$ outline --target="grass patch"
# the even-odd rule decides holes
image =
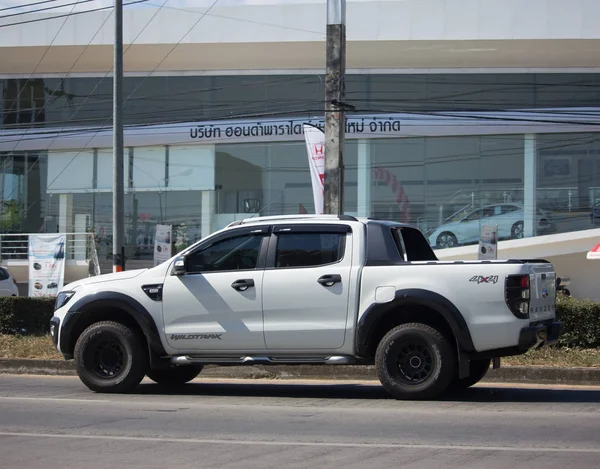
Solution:
[[[62,359],[63,357],[55,349],[49,335],[39,336],[24,336],[0,334],[0,357],[5,358],[26,358],[49,359]]]
[[[541,350],[531,351],[523,355],[503,358],[502,365],[568,367],[600,367],[600,349],[590,349],[549,347]],[[54,348],[50,336],[21,336],[0,334],[0,358],[7,358],[64,359]]]
[[[563,348],[553,347],[547,347],[542,349],[530,351],[522,355],[502,358],[502,365],[529,366],[568,367],[600,367],[600,349]]]

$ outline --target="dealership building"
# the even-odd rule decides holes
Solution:
[[[428,236],[440,259],[477,259],[480,224],[499,226],[498,259],[545,257],[554,263],[559,276],[570,277],[573,295],[600,299],[600,263],[586,259],[586,254],[600,239],[592,209],[600,200],[600,10],[598,0],[557,1],[419,0],[391,1],[347,1],[346,103],[351,106],[346,125],[344,211],[349,214],[390,219],[415,224]],[[326,0],[233,1],[193,2],[157,0],[124,7],[125,216],[127,268],[151,265],[156,224],[172,225],[178,249],[240,218],[315,211],[302,124],[323,125]],[[70,233],[66,280],[88,275],[88,232],[92,232],[103,269],[110,269],[112,248],[112,10],[83,6],[69,17],[69,9],[0,18],[0,255],[20,282],[27,282],[27,266],[22,249],[28,233]]]

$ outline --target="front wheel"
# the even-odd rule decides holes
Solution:
[[[77,373],[82,382],[92,391],[107,393],[111,392],[116,393],[132,391],[141,381],[147,370],[148,357],[143,344],[143,338],[129,327],[113,321],[104,321],[93,324],[83,331],[75,344],[74,357]]]
[[[380,380],[384,388],[396,399],[432,399],[444,393],[453,379],[455,366],[455,354],[449,340],[437,330],[427,325],[419,323],[408,323],[396,327],[386,334],[379,344],[375,359],[375,365]]]
[[[186,365],[184,366],[172,367],[168,368],[149,370],[147,373],[148,378],[161,385],[170,386],[179,386],[191,381],[199,375],[203,368],[203,365]]]

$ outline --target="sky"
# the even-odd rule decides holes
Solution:
[[[59,7],[55,9],[45,10],[46,13],[54,11],[68,11],[72,9],[80,10],[114,5],[114,0],[79,0],[80,5],[75,5],[78,0],[50,0],[40,4],[34,5],[30,5],[44,0],[0,0],[0,9],[5,8],[19,7],[11,10],[0,11],[0,16],[12,13],[24,12],[44,8]],[[256,4],[309,3],[326,3],[327,0],[219,0],[217,6],[249,5]],[[175,7],[209,7],[215,0],[167,0],[167,5]],[[161,5],[164,0],[149,0],[149,3]],[[133,0],[122,0],[126,3]],[[140,4],[135,7],[142,7],[144,4]],[[359,0],[362,1],[376,1],[374,0]],[[355,1],[357,0],[347,0],[347,2]]]
[[[110,6],[114,5],[114,0],[79,0],[79,5],[77,0],[48,0],[44,3],[38,3],[45,0],[0,0],[0,17],[9,14],[26,12],[38,9],[57,7],[56,9],[45,10],[44,13],[51,13],[57,11],[63,13],[72,9],[75,11]],[[263,4],[316,3],[321,3],[326,4],[327,0],[219,0],[216,6],[254,5]],[[167,5],[174,7],[196,7],[201,8],[210,6],[215,0],[167,0]],[[347,0],[347,4],[354,1],[368,2],[369,1],[406,1],[404,0]],[[161,5],[164,0],[148,0],[153,5]],[[128,8],[134,8],[149,7],[142,3]],[[12,9],[2,11],[3,7]],[[126,3],[133,0],[122,0]],[[37,5],[30,5],[37,3]]]

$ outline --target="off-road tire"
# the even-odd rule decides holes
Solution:
[[[482,380],[486,375],[490,368],[491,359],[481,359],[477,360],[470,360],[470,376],[461,379],[457,378],[452,382],[451,387],[456,390],[465,389],[470,387],[476,384]]]
[[[143,336],[129,327],[120,323],[111,321],[102,321],[91,325],[82,332],[75,345],[74,358],[77,373],[80,379],[90,390],[101,393],[124,393],[132,391],[141,381],[147,372],[148,362],[148,353],[145,348]]]
[[[172,386],[174,387],[183,385],[196,378],[203,369],[203,365],[186,365],[181,366],[149,370],[146,374],[151,380],[163,386]]]
[[[398,326],[388,332],[379,343],[375,358],[375,365],[380,381],[387,392],[397,399],[423,400],[436,398],[446,391],[453,379],[456,362],[455,353],[448,339],[436,329],[427,325],[419,323],[406,323]]]

